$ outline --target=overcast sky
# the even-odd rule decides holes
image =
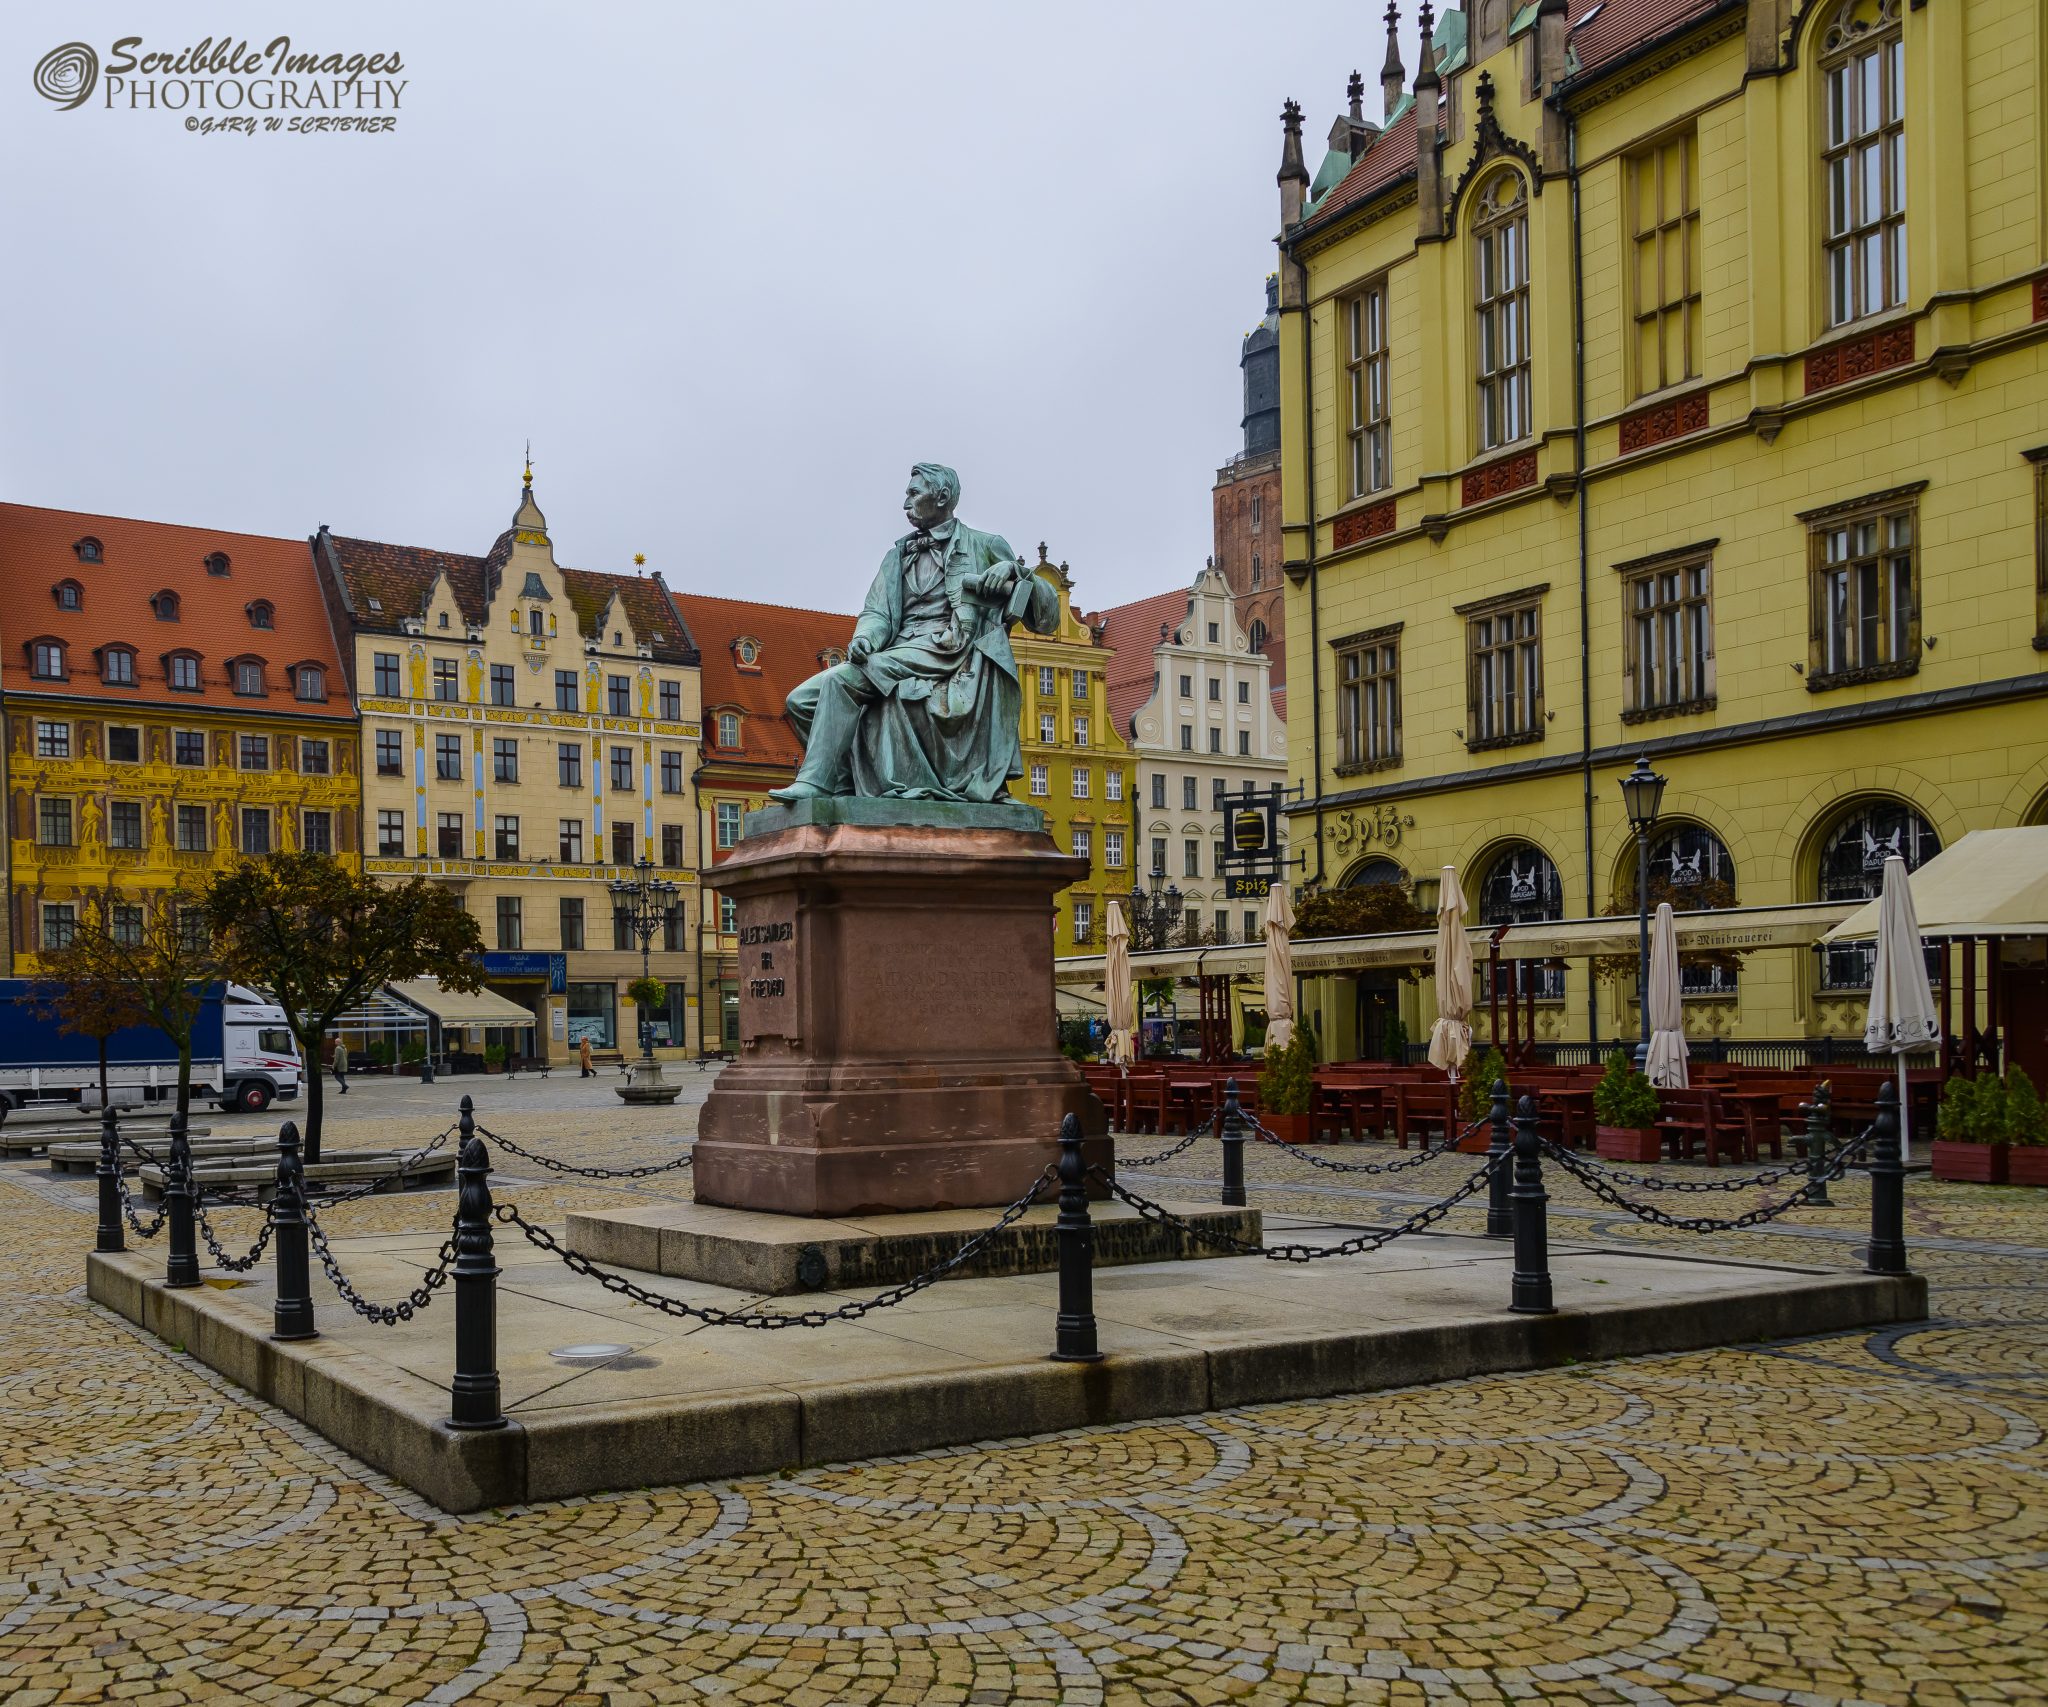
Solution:
[[[1304,102],[1310,171],[1356,65],[1377,118],[1384,8],[1313,0],[1285,9],[1156,0],[741,5],[249,5],[238,0],[17,3],[0,12],[0,192],[11,259],[0,279],[0,498],[295,537],[315,529],[480,553],[511,516],[526,438],[560,561],[617,571],[639,551],[678,589],[852,610],[891,538],[907,465],[930,457],[961,470],[966,521],[1070,562],[1085,609],[1187,582],[1209,552],[1212,476],[1239,445],[1238,339],[1257,321],[1273,256],[1282,98]],[[105,83],[71,112],[36,94],[31,73],[61,43],[86,42],[106,64],[117,38],[142,33],[144,53],[227,35],[324,52],[401,54],[399,122],[389,135],[195,134],[185,112],[105,110]]]

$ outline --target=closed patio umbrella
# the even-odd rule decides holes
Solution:
[[[1670,902],[1662,902],[1656,910],[1651,939],[1647,1000],[1651,1034],[1644,1071],[1651,1084],[1663,1088],[1686,1088],[1689,1084],[1687,1049],[1682,1030],[1682,1007],[1675,916]]]
[[[1909,1132],[1906,1054],[1939,1041],[1940,1022],[1926,968],[1924,947],[1912,898],[1909,875],[1902,857],[1886,858],[1871,978],[1871,987],[1864,1038],[1866,1048],[1873,1054],[1892,1053],[1898,1061],[1901,1156],[1909,1154]]]
[[[1263,921],[1264,947],[1264,994],[1268,1019],[1265,1048],[1269,1054],[1284,1048],[1291,1042],[1294,1028],[1293,979],[1290,933],[1295,919],[1286,883],[1276,880],[1270,891]]]
[[[1119,903],[1113,899],[1107,904],[1106,925],[1106,1001],[1109,1032],[1105,1054],[1108,1060],[1119,1065],[1129,1065],[1134,1057],[1135,997],[1129,957],[1129,933]]]
[[[1441,871],[1435,975],[1438,1016],[1432,1027],[1428,1055],[1431,1063],[1455,1077],[1471,1047],[1471,1029],[1469,1020],[1473,1005],[1473,963],[1470,941],[1464,929],[1465,903],[1454,866],[1445,865]]]

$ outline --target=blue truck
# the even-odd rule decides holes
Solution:
[[[283,1010],[255,991],[232,983],[208,986],[192,1034],[192,1099],[213,1100],[223,1109],[260,1112],[276,1100],[291,1100],[299,1094],[303,1068]],[[0,979],[0,1122],[16,1109],[81,1102],[89,1091],[96,1100],[99,1081],[97,1040],[63,1031],[56,1016],[30,997],[29,980]],[[108,1040],[108,1085],[115,1102],[175,1099],[178,1079],[178,1051],[172,1039],[152,1024],[123,1029]]]

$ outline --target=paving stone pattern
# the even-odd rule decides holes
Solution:
[[[438,1511],[83,1298],[91,1185],[18,1161],[0,1170],[0,1699],[15,1707],[51,1702],[792,1703],[1576,1702],[2011,1703],[2048,1700],[2048,1204],[2040,1193],[1911,1182],[1913,1261],[1933,1277],[1935,1321],[1874,1333],[1656,1358],[950,1450],[724,1485],[622,1494],[457,1518]],[[524,1142],[590,1165],[662,1159],[693,1131],[694,1108],[622,1113],[605,1086],[486,1084],[484,1118]],[[1469,1167],[1456,1159],[1392,1177],[1339,1179],[1263,1149],[1251,1157],[1255,1203],[1363,1222],[1398,1218]],[[1842,1207],[1711,1242],[1715,1251],[1855,1267],[1868,1198],[1853,1179],[1834,1191]],[[425,1136],[462,1087],[353,1095],[334,1142]],[[686,1178],[586,1188],[508,1171],[498,1190],[554,1224],[569,1207],[688,1189]],[[450,1195],[373,1198],[335,1211],[337,1238],[444,1225]],[[1689,1236],[1641,1226],[1552,1179],[1554,1225],[1580,1237],[1685,1245]],[[1214,1190],[1216,1151],[1207,1141],[1157,1171],[1176,1196]],[[253,1234],[254,1216],[226,1211],[223,1230]]]

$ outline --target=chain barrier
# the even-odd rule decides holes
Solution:
[[[1656,1191],[1665,1190],[1687,1193],[1732,1191],[1773,1184],[1788,1177],[1809,1174],[1810,1164],[1802,1160],[1774,1167],[1758,1174],[1732,1179],[1687,1180],[1635,1174],[1609,1167],[1595,1159],[1581,1156],[1579,1160],[1614,1184]],[[1825,1165],[1831,1168],[1836,1157],[1862,1148],[1876,1135],[1874,1125],[1855,1138],[1847,1141],[1827,1158]]]
[[[261,1259],[272,1237],[276,1224],[274,1216],[267,1208],[264,1225],[255,1243],[245,1257],[230,1256],[218,1241],[196,1193],[192,1197],[195,1223],[214,1260],[216,1266],[231,1272],[245,1272],[254,1268]]]
[[[168,1172],[168,1160],[152,1153],[134,1137],[126,1132],[119,1132],[119,1142],[134,1151],[144,1164],[156,1166]]]
[[[146,1241],[157,1236],[166,1221],[167,1208],[160,1206],[154,1218],[148,1224],[144,1224],[134,1209],[125,1174],[118,1177],[118,1192],[123,1212],[128,1225],[137,1237]]]
[[[1496,1160],[1489,1155],[1465,1182],[1443,1199],[1418,1211],[1396,1227],[1361,1234],[1336,1246],[1321,1247],[1298,1244],[1269,1245],[1189,1223],[1164,1207],[1134,1192],[1098,1167],[1088,1171],[1114,1195],[1149,1221],[1174,1228],[1194,1240],[1243,1255],[1259,1255],[1269,1260],[1304,1263],[1325,1258],[1364,1254],[1378,1249],[1395,1239],[1424,1230],[1487,1185]]]
[[[987,1241],[1016,1222],[1057,1179],[1057,1167],[1049,1164],[1018,1199],[993,1223],[942,1262],[895,1287],[866,1299],[855,1300],[830,1311],[818,1310],[796,1313],[729,1311],[694,1305],[645,1288],[619,1274],[600,1269],[589,1259],[562,1246],[550,1232],[527,1221],[514,1203],[496,1203],[491,1210],[496,1221],[518,1228],[531,1245],[560,1258],[571,1271],[598,1281],[608,1291],[673,1317],[698,1321],[706,1325],[769,1330],[793,1327],[823,1327],[837,1322],[856,1321],[868,1314],[901,1303],[968,1261]]]
[[[1776,1203],[1763,1205],[1731,1219],[1675,1216],[1651,1204],[1633,1202],[1621,1194],[1597,1168],[1591,1166],[1573,1152],[1549,1139],[1542,1141],[1548,1156],[1601,1201],[1646,1223],[1698,1234],[1744,1230],[1770,1222],[1808,1202],[1813,1193],[1845,1172],[1852,1157],[1876,1137],[1874,1128],[1838,1149],[1822,1173],[1808,1177],[1803,1185]]]
[[[1150,1156],[1125,1158],[1120,1156],[1116,1160],[1119,1167],[1148,1168],[1178,1156],[1189,1148],[1200,1138],[1220,1129],[1223,1113],[1219,1110],[1210,1120],[1194,1127],[1177,1143]]]
[[[560,1174],[597,1179],[635,1179],[648,1177],[688,1167],[694,1162],[694,1149],[670,1161],[659,1164],[647,1164],[629,1168],[601,1168],[576,1166],[534,1152],[503,1136],[479,1125],[476,1132],[499,1148]]]
[[[308,1204],[305,1215],[310,1245],[339,1296],[354,1312],[375,1324],[389,1326],[408,1321],[431,1303],[435,1293],[447,1283],[457,1253],[453,1232],[438,1251],[436,1266],[424,1271],[422,1281],[394,1305],[380,1305],[364,1299],[346,1278],[330,1248],[325,1234]]]
[[[1477,1132],[1488,1124],[1488,1117],[1482,1117],[1452,1136],[1448,1131],[1442,1144],[1433,1149],[1426,1146],[1419,1148],[1415,1155],[1384,1163],[1362,1162],[1345,1162],[1321,1156],[1281,1138],[1251,1115],[1246,1115],[1247,1122],[1258,1139],[1318,1168],[1339,1173],[1386,1174],[1412,1169],[1456,1151],[1457,1143]]]
[[[401,1161],[395,1169],[358,1187],[324,1196],[323,1208],[330,1209],[352,1203],[373,1194],[394,1180],[403,1180],[413,1167],[440,1149],[457,1130],[457,1125],[451,1124],[426,1145]],[[309,1183],[306,1189],[309,1200],[319,1188]]]

